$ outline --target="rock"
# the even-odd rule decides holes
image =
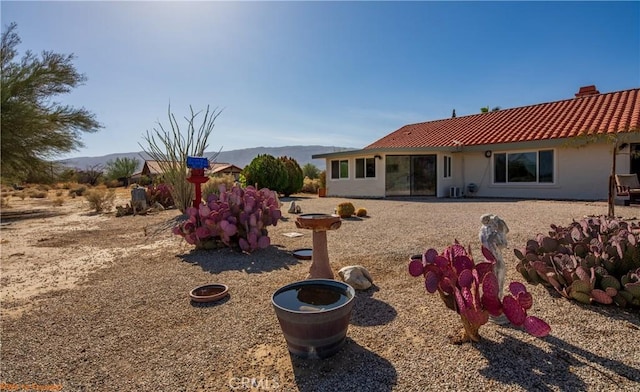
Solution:
[[[299,214],[302,212],[301,207],[297,205],[296,205],[295,201],[291,201],[290,204],[288,211],[288,213]]]
[[[347,266],[340,269],[338,273],[344,282],[350,285],[357,290],[366,290],[372,286],[373,280],[370,274],[364,266],[358,265],[353,266]]]

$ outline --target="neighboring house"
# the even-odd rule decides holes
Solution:
[[[604,137],[595,141],[581,135],[618,135],[619,145],[616,161],[616,173],[638,173],[640,169],[640,88],[602,94],[593,86],[582,87],[573,99],[407,125],[359,150],[312,155],[314,159],[322,158],[326,160],[327,196],[360,197],[428,196],[443,197],[477,196],[484,197],[596,200],[607,200],[609,178],[612,168],[614,143]]]
[[[162,175],[164,172],[161,166],[161,162],[153,160],[145,160],[141,172],[132,175],[132,179],[137,179],[142,176],[146,176],[152,179]],[[210,163],[207,175],[230,174],[234,175],[236,181],[243,170],[238,167],[229,163]]]
[[[240,168],[232,164],[228,163],[210,163],[209,175],[217,175],[230,174],[234,176],[235,180],[238,180],[241,173],[243,169]]]

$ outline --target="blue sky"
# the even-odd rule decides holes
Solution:
[[[86,84],[55,100],[91,110],[105,127],[96,134],[83,134],[84,148],[60,158],[140,151],[143,134],[161,123],[168,127],[167,110],[169,104],[182,126],[190,105],[197,111],[209,106],[223,109],[209,142],[209,151],[265,146],[310,145],[314,144],[361,148],[406,124],[449,118],[454,107],[458,116],[476,114],[484,106],[508,108],[572,98],[581,86],[595,84],[602,93],[640,87],[640,2],[161,2],[1,2],[2,28],[15,21],[22,41],[19,50],[48,50],[75,55],[75,67],[88,78]]]

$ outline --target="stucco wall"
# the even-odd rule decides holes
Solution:
[[[608,196],[608,178],[610,174],[612,161],[610,144],[588,144],[579,148],[569,147],[565,144],[553,146],[546,145],[530,146],[526,148],[510,148],[504,151],[494,147],[492,154],[503,152],[509,153],[531,151],[550,148],[555,150],[554,184],[493,184],[493,157],[486,158],[484,149],[442,152],[418,150],[403,150],[402,154],[410,155],[429,154],[437,154],[437,197],[449,197],[451,187],[460,187],[463,196],[471,197],[520,198],[551,199],[606,200]],[[328,170],[327,177],[327,195],[342,197],[367,197],[380,198],[385,197],[385,154],[378,153],[383,159],[375,159],[376,169],[376,178],[355,179],[355,158],[372,157],[361,153],[350,156],[341,156],[337,158],[327,158],[327,168],[330,168],[332,159],[349,159],[349,179],[331,179]],[[617,156],[617,173],[628,173],[630,164],[628,145]],[[443,156],[452,156],[452,177],[444,178]],[[477,184],[478,189],[474,195],[467,192],[469,183]],[[640,133],[631,138],[634,143],[640,142]]]

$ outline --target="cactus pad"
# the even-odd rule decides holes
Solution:
[[[605,292],[599,289],[593,289],[590,294],[594,301],[598,302],[599,303],[607,305],[613,303],[613,298],[610,296]]]
[[[520,326],[524,323],[526,316],[526,312],[514,297],[510,295],[503,297],[503,310],[505,315],[513,325]]]
[[[544,321],[534,316],[527,316],[524,321],[524,329],[530,334],[534,336],[539,338],[547,336],[551,332],[551,327]]]
[[[579,292],[587,294],[591,291],[591,286],[589,282],[588,281],[580,280],[575,280],[571,285],[571,287],[572,291]]]
[[[590,304],[591,302],[591,298],[588,294],[581,292],[572,290],[570,294],[571,298],[575,299],[580,302],[586,304]]]

